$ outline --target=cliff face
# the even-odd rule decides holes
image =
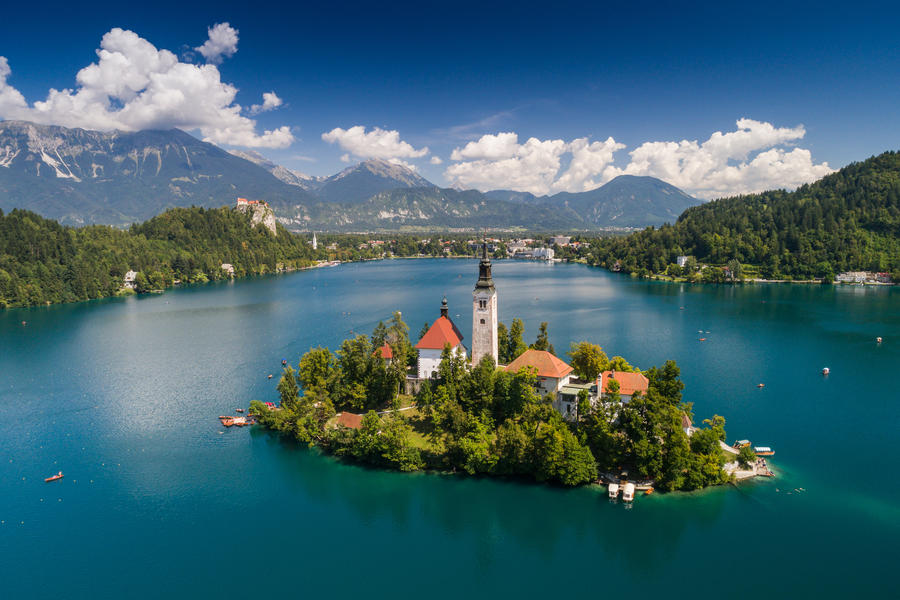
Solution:
[[[267,204],[248,204],[239,202],[236,207],[239,212],[249,212],[251,216],[251,222],[254,227],[261,224],[272,232],[273,236],[277,236],[276,221],[274,212]]]

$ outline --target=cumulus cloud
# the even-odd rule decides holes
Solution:
[[[238,35],[238,31],[225,22],[217,24],[212,27],[208,28],[208,38],[203,45],[195,48],[199,53],[203,55],[207,62],[214,64],[220,64],[225,57],[230,57],[237,51]]]
[[[443,163],[442,159],[440,157],[436,156],[432,156],[429,162],[433,165],[439,165]]]
[[[348,129],[336,128],[321,135],[322,140],[332,144],[336,143],[348,153],[340,158],[346,162],[350,161],[350,155],[363,159],[378,158],[409,166],[402,158],[419,158],[427,155],[430,150],[426,147],[417,150],[410,144],[400,139],[399,131],[393,130],[384,130],[377,127],[367,132],[363,126],[353,126]]]
[[[263,104],[253,104],[250,108],[250,114],[254,115],[275,109],[283,105],[283,100],[273,92],[263,93]]]
[[[769,123],[746,119],[736,121],[736,130],[726,133],[716,132],[703,142],[684,140],[680,141],[646,142],[629,153],[630,161],[623,169],[614,164],[616,152],[626,147],[611,137],[604,141],[591,142],[585,137],[570,141],[529,139],[521,145],[515,133],[488,134],[453,151],[450,158],[456,162],[446,168],[445,175],[454,185],[484,190],[507,189],[543,194],[562,191],[579,192],[593,189],[622,174],[653,176],[666,181],[698,197],[706,199],[776,188],[793,188],[820,178],[833,170],[825,163],[815,164],[808,149],[784,147],[805,137],[804,127],[778,128]],[[563,168],[564,158],[568,159],[568,166]]]
[[[832,171],[827,162],[814,164],[809,150],[798,148],[788,149],[777,147],[798,141],[806,135],[803,125],[791,128],[776,128],[772,124],[748,119],[739,119],[736,123],[737,130],[727,133],[715,132],[704,142],[683,140],[679,142],[646,142],[630,153],[631,161],[620,173],[658,177],[699,197],[707,199],[743,193],[757,192],[775,188],[793,188],[820,178]]]
[[[492,189],[509,189],[544,194],[549,190],[560,169],[562,157],[569,145],[562,140],[542,140],[532,137],[523,144],[519,144],[517,133],[505,132],[494,135],[488,134],[453,151],[450,158],[458,162],[447,167],[444,175],[457,186],[474,188],[484,191]]]
[[[40,123],[101,130],[182,129],[200,131],[206,141],[222,144],[250,147],[285,148],[295,141],[290,128],[284,126],[258,134],[255,121],[240,114],[242,107],[234,102],[238,88],[221,80],[219,70],[214,64],[196,65],[182,62],[169,50],[160,50],[132,31],[115,28],[104,35],[97,53],[98,60],[77,72],[75,89],[50,89],[46,99],[29,105],[22,94],[7,83],[11,70],[5,58],[0,57],[0,118],[28,120]],[[227,48],[216,42],[224,50],[211,56],[228,55]],[[222,31],[218,25],[209,32]]]

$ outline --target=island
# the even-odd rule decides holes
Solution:
[[[609,358],[599,345],[586,341],[571,344],[568,363],[556,356],[544,322],[534,343],[529,346],[522,339],[524,324],[515,318],[509,328],[498,321],[498,292],[493,280],[487,244],[483,244],[478,277],[473,293],[473,327],[470,354],[443,298],[437,320],[424,326],[414,346],[400,312],[375,327],[373,333],[345,340],[335,354],[323,346],[308,350],[295,369],[286,365],[277,386],[280,403],[250,402],[250,413],[260,425],[337,456],[397,471],[428,470],[486,476],[518,477],[570,487],[626,478],[661,491],[694,490],[768,472],[748,444],[726,445],[725,419],[717,414],[694,427],[691,403],[683,401],[679,367],[673,361],[641,371],[619,356]]]

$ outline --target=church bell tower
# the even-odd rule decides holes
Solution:
[[[491,262],[487,255],[487,243],[482,244],[482,256],[479,267],[479,277],[473,292],[473,324],[472,347],[472,365],[476,367],[485,355],[491,355],[496,365],[498,360],[498,307],[497,292],[494,286],[491,273]]]

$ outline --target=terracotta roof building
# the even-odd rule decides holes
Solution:
[[[466,350],[462,344],[463,336],[449,317],[449,312],[446,298],[443,298],[440,311],[441,315],[432,325],[415,346],[418,354],[417,363],[417,374],[419,379],[426,379],[434,377],[437,373],[444,347],[449,345],[452,350],[465,356]]]
[[[612,379],[619,383],[619,394],[623,402],[628,402],[636,391],[646,396],[649,386],[649,380],[643,374],[638,372],[604,371],[601,375],[601,379],[602,383],[601,388],[604,394],[609,393],[609,384]]]
[[[536,369],[538,378],[537,387],[541,395],[551,394],[555,396],[560,389],[569,382],[572,371],[572,367],[547,351],[529,349],[518,357],[505,367],[506,372],[516,373],[524,367],[531,367]]]
[[[342,412],[338,417],[336,424],[342,426],[352,429],[360,429],[363,418],[363,415],[346,412]]]

